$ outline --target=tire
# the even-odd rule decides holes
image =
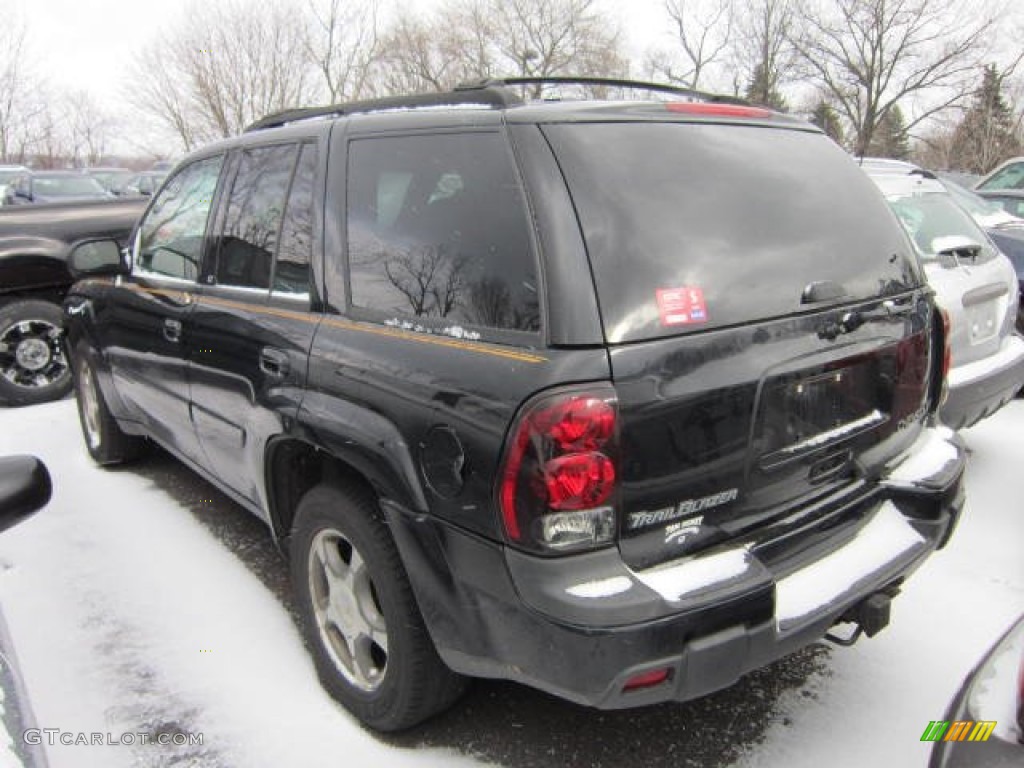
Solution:
[[[366,490],[320,484],[305,494],[298,505],[291,544],[291,574],[304,630],[321,683],[327,692],[363,723],[379,731],[396,731],[411,727],[449,707],[465,689],[465,679],[450,671],[439,657],[420,614],[406,572],[374,496]]]
[[[86,344],[81,342],[75,349],[73,369],[78,412],[84,441],[91,456],[100,465],[118,464],[136,459],[143,453],[146,445],[144,438],[125,434],[117,424],[107,405],[97,380],[94,351]]]
[[[62,310],[58,305],[42,300],[15,300],[0,306],[0,403],[17,406],[34,404],[59,399],[67,394],[72,387],[70,366],[64,345],[62,327]]]

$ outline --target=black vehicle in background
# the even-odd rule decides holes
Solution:
[[[60,304],[73,280],[67,266],[67,256],[72,246],[88,238],[109,237],[125,244],[147,201],[143,199],[112,200],[0,207],[0,405],[23,405],[55,399],[66,395],[72,386],[70,368],[62,342],[62,317]]]
[[[944,386],[944,329],[910,243],[874,186],[834,142],[808,123],[725,98],[645,84],[587,80],[584,85],[656,92],[668,101],[521,101],[521,79],[471,85],[452,92],[293,111],[268,117],[237,138],[210,145],[180,162],[140,221],[129,260],[109,240],[81,244],[71,258],[81,277],[64,303],[85,447],[103,465],[132,459],[146,439],[156,441],[264,520],[290,557],[297,602],[320,679],[329,692],[371,727],[389,731],[412,726],[451,704],[471,676],[512,679],[596,708],[624,708],[701,696],[828,634],[846,643],[887,625],[890,602],[910,573],[950,537],[962,504],[963,447],[953,432],[934,423]],[[836,624],[851,624],[852,636],[833,635]]]

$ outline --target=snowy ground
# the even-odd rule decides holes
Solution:
[[[196,477],[161,454],[134,468],[105,471],[93,466],[81,444],[73,401],[0,412],[0,454],[33,453],[46,460],[55,481],[54,499],[36,518],[0,536],[0,597],[38,724],[64,732],[109,735],[202,732],[202,746],[119,745],[56,745],[46,749],[53,768],[144,766],[300,767],[381,765],[422,767],[493,763],[509,766],[813,766],[925,766],[928,749],[918,740],[928,721],[939,719],[966,672],[1024,607],[1024,400],[964,434],[973,452],[968,478],[968,507],[950,547],[928,560],[893,606],[893,624],[879,636],[848,649],[813,648],[743,680],[733,689],[695,702],[624,713],[592,712],[507,683],[481,683],[454,710],[414,735],[383,741],[364,731],[322,693],[289,613],[284,573],[260,527]]]

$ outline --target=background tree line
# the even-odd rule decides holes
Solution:
[[[1021,60],[1022,14],[1009,12],[1013,0],[987,0],[969,5],[955,0],[663,0],[664,33],[640,54],[628,49],[622,18],[600,0],[441,0],[420,12],[383,0],[226,0],[220,3],[194,3],[179,23],[126,64],[125,110],[144,117],[188,151],[215,138],[233,135],[263,115],[291,107],[414,92],[446,90],[461,82],[504,75],[582,75],[644,78],[737,95],[811,119],[852,152],[901,158],[912,155],[931,166],[983,172],[1006,157],[1022,153]],[[126,114],[113,115],[98,106],[87,93],[67,93],[50,88],[30,69],[28,30],[15,19],[0,29],[0,161],[97,163],[116,132],[130,131]]]

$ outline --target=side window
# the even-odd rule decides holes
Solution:
[[[198,276],[207,221],[218,176],[224,156],[216,156],[190,164],[173,177],[155,200],[140,227],[139,244],[135,262],[135,272],[143,275],[148,274],[195,280]]]
[[[348,250],[352,305],[384,314],[385,320],[411,317],[497,328],[532,331],[539,328],[536,268],[531,248],[524,199],[505,139],[500,134],[483,132],[355,139],[349,145],[348,190]]]
[[[298,145],[283,145],[250,149],[242,152],[229,196],[222,234],[219,242],[216,275],[218,284],[265,289],[269,288],[273,256],[277,248],[288,190]]]
[[[1024,163],[1019,162],[1010,164],[994,176],[981,187],[984,189],[1020,189],[1024,188]]]
[[[301,295],[308,295],[310,282],[310,265],[313,236],[313,188],[317,162],[317,147],[312,144],[305,144],[302,148],[292,182],[281,230],[280,241],[274,272],[272,285],[274,293]]]

